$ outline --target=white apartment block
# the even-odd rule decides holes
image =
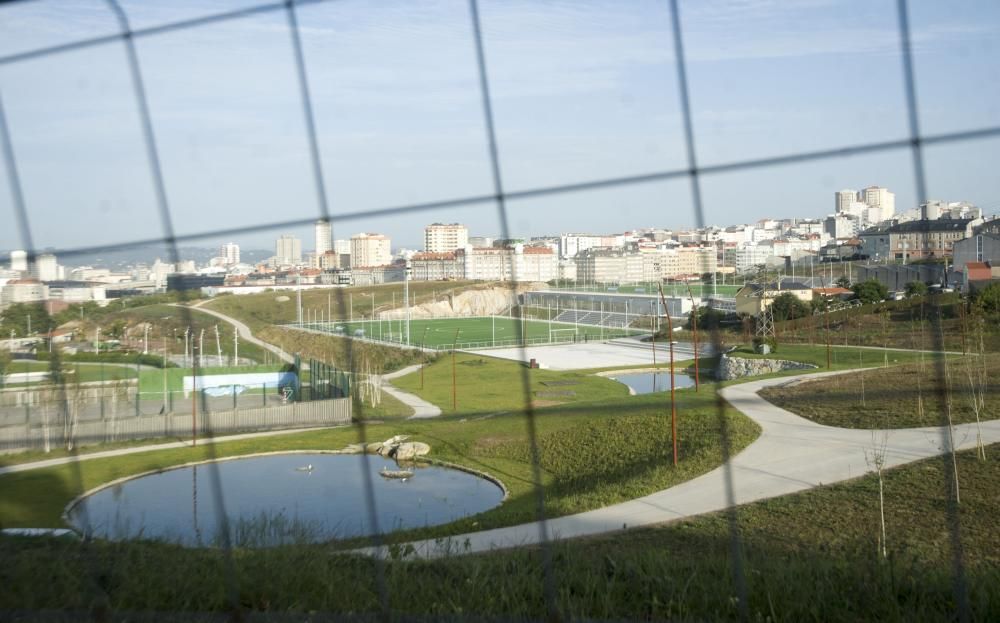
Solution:
[[[21,250],[15,250],[10,252],[10,270],[15,271],[24,272],[28,271],[27,251]]]
[[[298,265],[302,263],[302,251],[301,240],[294,236],[290,235],[282,235],[277,239],[275,249],[275,263],[280,266],[289,265]]]
[[[31,267],[31,274],[32,278],[42,281],[54,281],[62,279],[61,268],[58,264],[56,256],[51,254],[37,255]]]
[[[466,226],[456,223],[449,224],[435,223],[424,228],[424,251],[430,253],[445,253],[463,249],[469,244],[468,230]]]
[[[350,262],[351,268],[391,265],[392,259],[390,238],[381,234],[373,233],[360,233],[351,237]]]
[[[47,300],[49,297],[48,286],[35,279],[15,279],[9,281],[0,288],[0,307],[6,308],[7,306],[18,303],[29,303]]]
[[[753,272],[757,266],[768,263],[774,256],[774,250],[772,244],[747,244],[736,249],[735,256],[735,268],[738,273],[744,273]]]
[[[637,283],[645,280],[643,257],[638,253],[626,253],[620,250],[606,249],[590,249],[578,255],[576,259],[577,267],[577,280],[586,283]]]
[[[314,226],[314,252],[316,256],[320,256],[333,249],[332,230],[330,222],[325,220],[318,220]]]
[[[220,249],[219,256],[223,260],[223,265],[232,266],[240,263],[240,248],[238,244],[230,242],[223,245]]]
[[[872,208],[878,208],[879,218],[878,222],[889,220],[895,215],[895,195],[886,188],[875,186],[870,186],[859,192],[859,199]]]
[[[625,243],[625,235],[613,235],[607,236],[583,234],[562,234],[559,239],[559,257],[565,259],[575,257],[580,253],[589,249],[601,247],[616,248],[622,247]]]
[[[850,189],[840,190],[835,192],[835,213],[848,212],[852,209],[852,205],[858,202],[857,197],[857,191]]]
[[[718,266],[716,249],[712,247],[682,247],[674,249],[662,249],[640,252],[643,262],[643,281],[656,281],[698,275],[708,272],[712,273],[716,272]]]
[[[410,259],[411,267],[411,280],[420,281],[455,280],[465,278],[465,270],[464,253],[453,252],[438,253],[424,252],[414,254]]]

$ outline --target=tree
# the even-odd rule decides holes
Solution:
[[[774,316],[775,320],[791,320],[804,317],[809,315],[811,311],[810,306],[790,292],[784,292],[776,297],[771,304],[772,312]]]
[[[30,325],[30,334],[47,333],[55,327],[53,320],[46,310],[43,303],[16,303],[11,305],[3,312],[2,321],[0,321],[0,336],[9,334],[12,330],[19,336],[23,337],[29,335],[29,323]]]
[[[888,296],[888,291],[885,285],[874,279],[871,279],[854,285],[850,288],[854,293],[855,297],[863,303],[875,303],[885,300]]]
[[[727,317],[727,313],[721,310],[707,307],[698,308],[697,326],[700,331],[711,331],[721,328],[722,321]],[[694,311],[689,314],[684,328],[690,331],[693,327],[692,322]]]
[[[926,284],[920,281],[910,281],[905,286],[905,294],[908,298],[916,296],[924,296],[928,293],[928,288]]]
[[[847,276],[842,276],[836,280],[835,284],[839,287],[845,288],[846,289],[850,289],[852,285],[850,281]]]
[[[977,290],[974,296],[974,302],[982,311],[988,314],[995,314],[1000,313],[1000,283],[994,282],[981,289]]]

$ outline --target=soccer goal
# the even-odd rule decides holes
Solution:
[[[550,328],[550,343],[574,342],[578,340],[578,332],[577,328]]]

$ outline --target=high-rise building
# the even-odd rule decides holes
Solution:
[[[332,230],[330,222],[325,220],[318,220],[315,224],[314,232],[315,238],[315,255],[320,256],[333,249],[332,244]]]
[[[349,255],[351,252],[351,240],[338,239],[333,241],[333,251],[340,255]]]
[[[435,223],[425,227],[424,250],[429,253],[445,253],[454,251],[461,248],[465,248],[469,243],[468,229],[463,225],[456,223],[449,224]]]
[[[28,270],[27,253],[23,250],[15,250],[10,252],[10,269],[13,271],[21,271],[23,272]]]
[[[857,192],[851,188],[835,192],[835,213],[850,212],[852,204],[857,201]]]
[[[220,249],[219,256],[223,259],[223,263],[230,266],[235,265],[240,263],[240,248],[238,244],[230,242],[223,245]]]
[[[883,221],[891,219],[895,213],[895,195],[886,188],[875,186],[870,186],[859,192],[859,199],[872,208],[879,208],[879,221]]]
[[[55,281],[60,279],[59,268],[56,256],[51,254],[43,254],[36,257],[31,267],[31,276],[41,282],[51,281]]]
[[[351,237],[351,243],[350,262],[351,268],[379,266],[390,264],[392,260],[390,239],[382,234],[370,233],[360,233]]]
[[[277,239],[276,244],[275,258],[278,265],[294,265],[301,264],[302,259],[301,242],[297,237],[290,235],[283,235]]]

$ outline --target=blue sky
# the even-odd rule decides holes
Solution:
[[[337,0],[298,8],[331,213],[337,214],[491,193],[491,182],[467,2],[459,0],[368,2]],[[481,10],[504,185],[515,190],[682,168],[685,164],[668,5],[658,2],[512,1],[482,0]],[[701,0],[681,2],[699,163],[709,164],[906,137],[907,125],[894,0]],[[176,231],[188,235],[319,215],[286,17],[279,11],[137,40]],[[0,82],[36,247],[94,246],[162,235],[121,42],[0,67]],[[911,8],[921,127],[929,135],[1000,124],[1000,3],[988,0],[943,3],[917,0]],[[709,176],[702,181],[707,222],[720,225],[786,216],[819,217],[831,211],[833,190],[879,183],[895,191],[899,209],[916,206],[910,152],[901,151]],[[694,224],[689,184],[679,180],[509,202],[511,234],[521,236],[572,231],[610,232],[645,226],[682,227]],[[101,1],[33,0],[0,7],[0,55],[116,32],[116,23]],[[1000,213],[999,138],[927,148],[929,195],[973,202]],[[336,223],[336,237],[377,230],[393,237],[395,246],[419,246],[422,225],[437,221],[464,221],[475,235],[497,235],[501,230],[494,205],[482,205]],[[123,0],[135,29],[254,4],[251,0],[179,1]],[[0,177],[0,248],[20,247],[6,175]],[[268,247],[280,233],[298,233],[312,246],[309,227],[234,236],[246,247]],[[221,240],[211,235],[194,244],[214,245]]]

